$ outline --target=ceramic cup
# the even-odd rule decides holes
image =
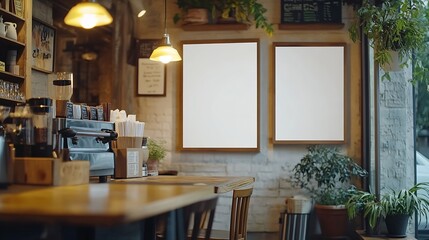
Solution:
[[[6,37],[11,38],[9,39],[17,40],[17,32],[16,30],[17,24],[12,22],[7,22],[3,23],[6,25]]]

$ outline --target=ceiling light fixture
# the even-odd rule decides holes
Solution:
[[[129,0],[131,7],[132,12],[133,10],[133,14],[139,18],[143,16],[146,12],[146,10],[144,8],[142,0]]]
[[[94,27],[106,25],[110,24],[113,20],[113,19],[109,12],[101,5],[95,2],[95,0],[84,0],[73,7],[72,7],[65,17],[64,22],[68,25],[85,28],[86,29],[90,29]]]
[[[163,37],[162,42],[159,47],[156,48],[152,53],[150,57],[150,60],[157,61],[159,61],[163,63],[168,63],[172,61],[181,61],[182,59],[177,51],[172,45],[170,41],[169,35],[167,32],[167,26],[166,28],[167,21],[166,19],[167,15],[167,11],[166,0],[164,2],[164,33]]]
[[[98,54],[94,51],[87,51],[83,53],[82,52],[81,58],[84,60],[89,61],[93,61],[97,59],[98,58]]]

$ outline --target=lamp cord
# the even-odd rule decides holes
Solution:
[[[165,0],[164,3],[164,34],[167,34],[167,26],[165,25],[167,25],[166,21],[167,23],[167,0]]]

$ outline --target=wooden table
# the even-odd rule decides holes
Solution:
[[[127,183],[164,185],[182,185],[205,186],[214,187],[213,193],[223,193],[231,191],[254,183],[255,179],[254,177],[246,176],[150,176],[148,177],[136,178],[124,179],[120,179],[112,180],[113,183]]]
[[[208,186],[172,185],[128,184],[88,184],[83,185],[52,187],[27,187],[13,186],[9,189],[0,191],[0,220],[9,222],[13,221],[17,224],[26,222],[39,223],[53,223],[88,227],[109,226],[117,226],[149,219],[158,215],[175,211],[191,204],[217,197],[213,192],[213,188]]]

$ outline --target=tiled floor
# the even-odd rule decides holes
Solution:
[[[278,240],[279,238],[279,233],[277,232],[248,232],[248,240]]]

